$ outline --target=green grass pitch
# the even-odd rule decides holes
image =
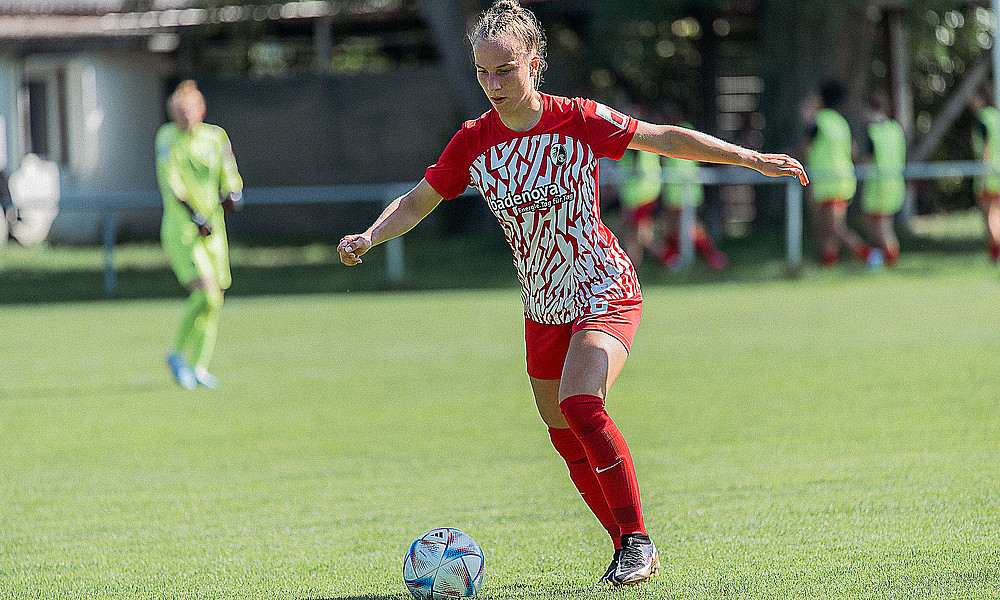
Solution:
[[[608,405],[632,447],[642,489],[647,525],[661,552],[663,568],[656,580],[634,589],[613,591],[592,584],[611,556],[607,539],[575,491],[534,409],[523,367],[522,324],[517,290],[231,298],[225,307],[215,369],[225,388],[184,392],[173,384],[162,359],[182,306],[179,299],[7,306],[2,308],[0,394],[0,599],[405,599],[401,560],[410,541],[434,526],[457,526],[477,538],[488,556],[482,598],[997,598],[1000,594],[1000,330],[1000,281],[984,267],[934,273],[837,271],[792,281],[648,287],[641,330]]]

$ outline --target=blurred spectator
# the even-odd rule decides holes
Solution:
[[[803,104],[803,116],[811,126],[807,135],[806,158],[812,183],[811,188],[814,206],[813,223],[823,265],[827,267],[835,265],[838,260],[841,246],[846,245],[856,257],[874,266],[881,262],[881,252],[868,246],[859,235],[849,228],[846,221],[847,207],[856,191],[857,183],[852,159],[854,147],[848,122],[836,109],[846,97],[847,89],[839,80],[831,79],[823,84],[818,96],[812,95]]]
[[[53,161],[43,159],[35,154],[29,153],[23,157],[19,168],[11,175],[8,183],[13,209],[13,218],[8,217],[10,236],[25,246],[35,244],[45,239],[57,214],[60,195],[60,186],[58,165]]]
[[[1000,173],[1000,117],[1000,113],[995,106],[991,91],[985,86],[976,91],[970,99],[969,106],[976,118],[972,134],[972,143],[976,158],[983,162],[988,170],[988,174],[974,178],[974,190],[976,203],[983,217],[986,227],[986,240],[990,256],[995,264],[1000,258]]]
[[[665,180],[663,195],[665,230],[662,260],[665,266],[672,269],[680,265],[681,257],[680,247],[683,209],[688,206],[693,212],[693,222],[688,234],[698,252],[702,254],[710,268],[722,271],[728,264],[728,257],[718,249],[698,219],[697,213],[704,199],[704,188],[698,177],[699,162],[669,157],[665,157]],[[679,108],[672,104],[667,110],[666,118],[668,123],[690,129],[694,129],[691,124],[683,120]]]
[[[901,209],[905,195],[905,181],[903,176],[906,160],[906,147],[905,136],[901,125],[890,117],[891,109],[889,100],[885,93],[878,91],[872,95],[868,116],[867,145],[867,158],[876,170],[863,184],[862,205],[865,215],[869,238],[875,246],[881,249],[889,266],[895,266],[899,255],[899,243],[894,230],[893,217]]]

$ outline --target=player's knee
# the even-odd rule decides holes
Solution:
[[[609,418],[605,408],[603,399],[595,396],[578,395],[567,398],[560,403],[560,409],[571,429],[577,436],[585,437],[602,429]]]
[[[206,306],[208,310],[217,311],[222,307],[224,300],[224,296],[221,290],[216,288],[206,288]]]
[[[222,306],[223,300],[223,291],[215,281],[210,278],[203,278],[192,282],[191,289],[193,295],[197,295],[203,299],[207,309],[212,310],[216,310]]]

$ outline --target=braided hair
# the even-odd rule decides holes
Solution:
[[[545,60],[546,52],[546,38],[539,21],[531,11],[520,6],[518,0],[496,0],[493,5],[482,14],[479,21],[469,36],[470,42],[474,45],[485,39],[503,39],[520,43],[529,56],[537,56],[539,61],[534,84],[537,90],[542,80],[542,74],[548,65]]]

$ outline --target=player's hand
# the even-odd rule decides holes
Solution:
[[[787,155],[781,154],[757,154],[755,162],[750,166],[766,176],[777,177],[788,176],[797,177],[802,185],[808,185],[808,179],[804,167],[795,159]]]
[[[198,226],[199,234],[203,237],[208,236],[212,234],[212,227],[204,216],[196,212],[192,212],[192,221]]]
[[[234,192],[230,192],[226,197],[222,199],[221,204],[225,215],[228,215],[243,209],[243,196],[242,191],[236,191]]]
[[[354,234],[343,237],[338,245],[337,249],[340,254],[341,262],[348,266],[354,266],[362,262],[361,256],[367,252],[373,245],[370,236]]]

